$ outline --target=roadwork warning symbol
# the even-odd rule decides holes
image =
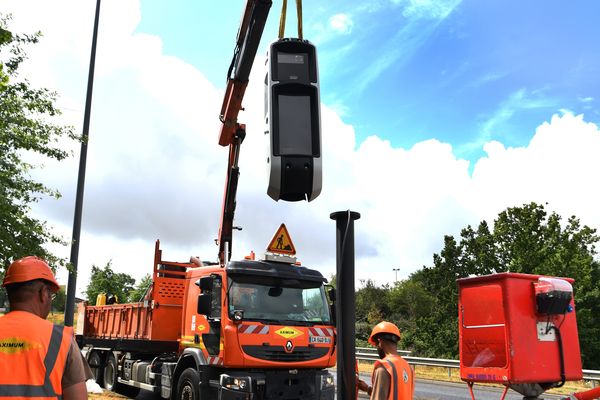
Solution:
[[[279,253],[291,255],[295,255],[296,251],[286,227],[283,222],[275,234],[268,247],[267,246],[267,251],[275,253]]]

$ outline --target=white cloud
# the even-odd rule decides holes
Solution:
[[[582,218],[582,222],[596,228],[600,227],[600,212],[592,205],[598,201],[599,194],[594,184],[600,174],[600,161],[596,155],[600,148],[600,131],[595,124],[585,122],[582,115],[566,114],[562,116],[554,115],[551,120],[540,125],[528,146],[519,148],[506,148],[498,142],[490,142],[484,147],[488,155],[477,162],[473,175],[473,189],[480,194],[487,193],[482,199],[486,201],[489,210],[480,207],[478,214],[487,215],[492,211],[510,204],[519,204],[524,202],[535,201],[540,203],[549,202],[550,207],[565,217],[575,215]]]
[[[490,83],[495,82],[504,78],[508,75],[508,71],[499,72],[496,71],[492,72],[488,72],[466,84],[470,87],[478,87],[486,85]],[[465,62],[465,64],[463,64],[463,68],[467,66]],[[464,72],[461,68],[460,72]]]
[[[455,8],[459,6],[462,0],[437,1],[433,0],[391,0],[402,9],[402,15],[406,18],[398,26],[397,32],[388,39],[384,43],[377,51],[371,62],[370,67],[362,72],[356,82],[356,91],[362,92],[393,66],[397,68],[405,64],[436,31]]]
[[[468,162],[457,158],[451,145],[432,140],[421,142],[408,149],[396,148],[384,139],[385,132],[357,144],[353,127],[345,123],[333,109],[322,106],[324,183],[322,195],[312,203],[275,203],[266,196],[266,156],[263,139],[262,59],[258,56],[246,95],[246,110],[239,119],[248,125],[248,135],[242,147],[236,223],[244,229],[234,234],[234,258],[239,258],[253,250],[260,255],[281,222],[286,223],[302,262],[329,275],[335,270],[335,223],[328,218],[331,212],[349,209],[362,213],[356,224],[356,278],[372,278],[381,283],[394,279],[392,268],[401,268],[400,278],[430,262],[433,253],[440,251],[445,233],[457,235],[464,226],[492,219],[503,209],[530,201],[549,202],[550,207],[565,216],[576,214],[584,224],[600,228],[599,195],[593,184],[600,179],[600,132],[597,126],[567,112],[541,124],[526,147],[507,148],[500,142],[481,143],[487,155],[476,162],[470,175]],[[160,38],[134,33],[139,17],[139,2],[129,2],[103,1],[101,38],[93,106],[80,257],[79,291],[87,284],[91,264],[102,265],[112,258],[115,270],[140,277],[152,270],[154,240],[160,237],[165,259],[184,261],[192,254],[206,260],[216,260],[217,249],[213,241],[217,234],[228,150],[217,145],[218,115],[223,92],[211,84],[200,71],[178,59],[163,55]],[[85,90],[93,5],[74,0],[55,1],[50,8],[45,2],[16,0],[3,3],[8,11],[12,11],[21,31],[49,28],[26,66],[27,75],[38,85],[50,85],[61,92],[61,103],[70,105],[65,118],[80,128]],[[38,176],[65,195],[60,201],[43,201],[35,212],[57,227],[66,237],[70,237],[78,157],[38,170]],[[29,11],[37,5],[45,7],[42,17]]]
[[[392,4],[403,6],[403,15],[408,18],[418,18],[442,20],[452,13],[452,12],[463,0],[391,0]]]
[[[457,150],[458,154],[462,154],[481,149],[489,141],[496,136],[502,135],[502,125],[511,119],[517,113],[524,110],[533,109],[552,109],[557,105],[556,100],[544,96],[544,90],[529,90],[522,88],[513,93],[498,106],[491,116],[487,117],[485,121],[482,123],[478,137],[474,140],[461,146]],[[563,114],[571,111],[561,109]]]
[[[594,110],[594,101],[595,101],[594,97],[588,96],[589,97],[585,97],[579,98],[579,100],[582,104],[584,110]]]
[[[340,13],[332,16],[329,20],[329,24],[332,29],[337,32],[343,34],[347,34],[351,33],[354,24],[352,19],[349,14]]]

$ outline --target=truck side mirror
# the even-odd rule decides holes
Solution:
[[[197,313],[203,315],[210,316],[211,312],[211,295],[209,294],[203,293],[198,296],[197,309]]]
[[[198,285],[202,291],[203,292],[207,291],[212,290],[214,277],[210,276],[206,276],[201,278],[196,282],[197,287]]]
[[[330,287],[328,291],[328,295],[329,299],[332,303],[335,303],[336,297],[336,291],[334,287]]]

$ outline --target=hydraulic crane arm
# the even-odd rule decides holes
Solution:
[[[272,2],[271,0],[247,0],[245,9],[241,21],[233,57],[228,72],[227,85],[220,115],[220,119],[222,123],[218,142],[222,146],[229,146],[229,153],[227,173],[219,232],[217,241],[219,248],[219,261],[222,267],[227,263],[231,255],[233,222],[236,204],[237,185],[239,174],[238,162],[241,143],[245,136],[245,125],[239,124],[237,120],[239,112],[242,108],[242,102],[251,70],[267,19]]]
[[[238,128],[237,117],[239,112],[242,108],[241,105],[251,70],[272,2],[271,0],[247,0],[244,14],[241,21],[234,53],[228,73],[227,86],[220,116],[222,124],[219,139],[219,145],[224,146],[231,145]]]

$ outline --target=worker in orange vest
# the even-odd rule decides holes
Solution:
[[[75,341],[72,328],[56,325],[46,320],[51,308],[52,300],[59,287],[52,271],[44,260],[30,255],[15,261],[10,265],[3,280],[10,306],[10,312],[0,318],[0,399],[9,399],[13,400],[30,398],[74,400],[87,399],[87,393],[85,381],[93,376]]]
[[[372,376],[372,386],[369,386],[365,381],[359,380],[358,386],[360,390],[366,391],[370,396],[370,400],[412,400],[414,395],[414,372],[407,362],[397,353],[397,343],[400,339],[400,332],[397,326],[391,322],[382,321],[374,327],[368,341],[372,345],[377,347],[378,353],[381,360],[377,360],[374,365]]]

